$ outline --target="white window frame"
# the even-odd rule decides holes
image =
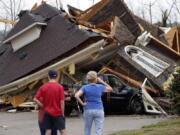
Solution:
[[[134,61],[142,67],[147,71],[153,75],[153,76],[157,77],[161,74],[170,66],[169,64],[146,52],[140,48],[132,45],[129,45],[124,48],[126,54]],[[130,56],[128,53],[128,51],[131,49],[137,50],[138,54],[137,52],[136,56],[134,52],[134,56]]]

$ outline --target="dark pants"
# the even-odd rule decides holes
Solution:
[[[41,135],[45,135],[46,130],[43,123],[39,122],[39,126]],[[52,129],[52,135],[57,135],[57,130],[56,129]]]
[[[57,116],[53,116],[49,114],[46,112],[45,111],[44,118],[44,123],[43,121],[45,128],[45,129],[49,129],[64,130],[65,128],[65,120],[64,116],[61,115]]]

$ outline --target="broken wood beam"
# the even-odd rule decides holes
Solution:
[[[10,20],[4,19],[0,19],[0,23],[1,22],[12,24],[16,24],[17,22]]]
[[[36,81],[29,85],[28,88],[31,90],[34,88],[39,81],[40,80],[36,80]]]
[[[137,81],[127,76],[113,70],[107,67],[103,67],[103,71],[106,72],[108,71],[109,72],[125,80],[127,80],[127,81],[135,86],[140,87],[142,86],[142,82]],[[159,95],[159,91],[146,85],[143,87],[148,90],[148,91],[153,93],[157,95]]]
[[[180,55],[180,38],[178,32],[179,31],[176,31],[176,35],[177,45],[177,51]]]
[[[28,95],[26,94],[22,94],[20,95],[14,96],[9,99],[10,103],[14,106],[12,107],[19,107],[17,106],[24,102],[27,98]]]
[[[163,50],[166,51],[168,53],[169,53],[175,57],[180,58],[180,54],[175,51],[175,50],[171,48],[167,45],[156,38],[152,36],[151,35],[151,39],[150,43],[154,43],[157,47],[165,49]]]

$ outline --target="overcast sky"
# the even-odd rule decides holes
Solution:
[[[150,21],[149,10],[149,6],[148,6],[150,2],[153,3],[152,10],[153,22],[156,22],[161,20],[161,13],[167,9],[169,11],[171,7],[172,3],[173,0],[124,0],[127,4],[130,9],[136,14],[140,16],[145,18],[145,19]],[[43,0],[50,4],[55,6],[56,5],[56,1],[61,1],[63,4],[64,9],[67,10],[67,6],[68,4],[77,8],[84,10],[93,5],[93,1],[96,3],[100,1],[100,0]],[[174,6],[169,18],[172,22],[176,19],[179,23],[180,21],[180,0],[176,0],[178,5]],[[42,0],[22,0],[23,5],[20,7],[23,9],[31,9],[32,6],[36,3],[40,4]],[[2,17],[5,13],[3,15],[3,8],[1,4],[0,6],[0,15],[1,19]],[[0,28],[2,28],[2,25],[5,25],[1,23],[0,24]],[[1,0],[7,2],[10,0]],[[20,0],[15,0],[18,1]]]
[[[159,21],[161,18],[161,12],[167,9],[168,10],[170,10],[172,3],[173,0],[124,0],[127,4],[130,9],[135,13],[141,16],[142,17],[144,13],[144,17],[147,19],[150,19],[149,14],[149,4],[150,2],[153,3],[152,10],[153,18],[153,22]],[[61,0],[61,1],[62,2],[65,9],[67,9],[67,4],[71,5],[80,9],[84,10],[93,5],[93,0]],[[177,1],[177,5],[173,7],[173,9],[170,15],[170,17],[172,21],[177,20],[180,22],[180,12],[179,13],[176,8],[179,8],[178,10],[180,11],[180,4],[180,0],[175,0]],[[23,7],[27,8],[31,8],[32,5],[37,2],[39,3],[42,1],[40,0],[23,0],[26,1],[25,4],[26,6]],[[54,4],[55,6],[56,0],[45,0],[48,3],[53,5]],[[100,1],[101,0],[94,0],[94,3],[96,3]],[[58,0],[56,1],[60,1],[60,0]]]

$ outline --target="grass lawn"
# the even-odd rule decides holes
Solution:
[[[146,126],[145,125],[142,129],[138,130],[124,131],[122,131],[117,133],[109,134],[112,135],[180,135],[180,118],[177,119],[171,120],[170,120],[162,122],[159,122],[159,123]]]

